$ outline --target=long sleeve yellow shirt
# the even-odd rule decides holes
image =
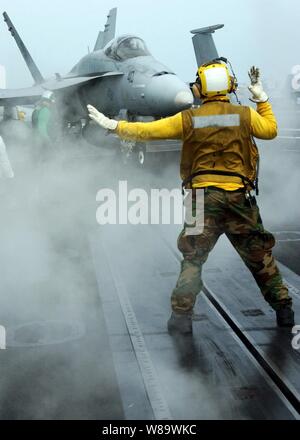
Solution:
[[[123,139],[128,140],[149,141],[165,139],[182,139],[183,133],[182,114],[180,112],[174,116],[151,122],[145,123],[141,122],[131,123],[124,121],[120,121],[116,130],[118,135]],[[274,139],[277,135],[277,122],[270,103],[266,102],[267,103],[258,103],[256,111],[250,107],[251,117],[251,131],[253,136],[259,139],[269,140]],[[236,190],[242,186],[235,183],[231,184],[217,184],[213,182],[207,182],[204,186],[219,186],[226,190]]]

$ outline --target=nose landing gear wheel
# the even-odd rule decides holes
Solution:
[[[141,167],[143,167],[145,163],[146,158],[145,153],[145,151],[143,150],[139,150],[138,153],[138,162]]]

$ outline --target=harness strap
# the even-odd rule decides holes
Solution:
[[[182,191],[184,195],[184,189],[186,188],[187,184],[192,183],[192,182],[196,176],[197,177],[203,175],[217,175],[226,176],[237,177],[241,179],[243,183],[244,186],[247,187],[247,183],[252,189],[253,190],[257,190],[257,188],[256,183],[252,181],[248,178],[238,173],[226,171],[216,170],[199,170],[193,174],[183,181],[182,186]]]

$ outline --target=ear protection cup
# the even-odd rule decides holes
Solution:
[[[198,80],[193,84],[191,88],[192,90],[192,92],[195,98],[200,99],[201,99],[202,95],[201,92],[202,86],[201,88],[201,83],[200,78],[198,83]]]

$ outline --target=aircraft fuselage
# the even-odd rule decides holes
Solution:
[[[90,103],[108,115],[116,115],[125,108],[131,115],[150,116],[169,116],[188,108],[193,104],[193,96],[188,86],[173,73],[173,71],[150,55],[138,56],[122,61],[116,61],[106,56],[105,50],[100,50],[84,56],[71,71],[70,76],[96,75],[100,72],[119,72],[123,74],[115,77],[106,77],[82,87],[80,92],[83,105]]]

